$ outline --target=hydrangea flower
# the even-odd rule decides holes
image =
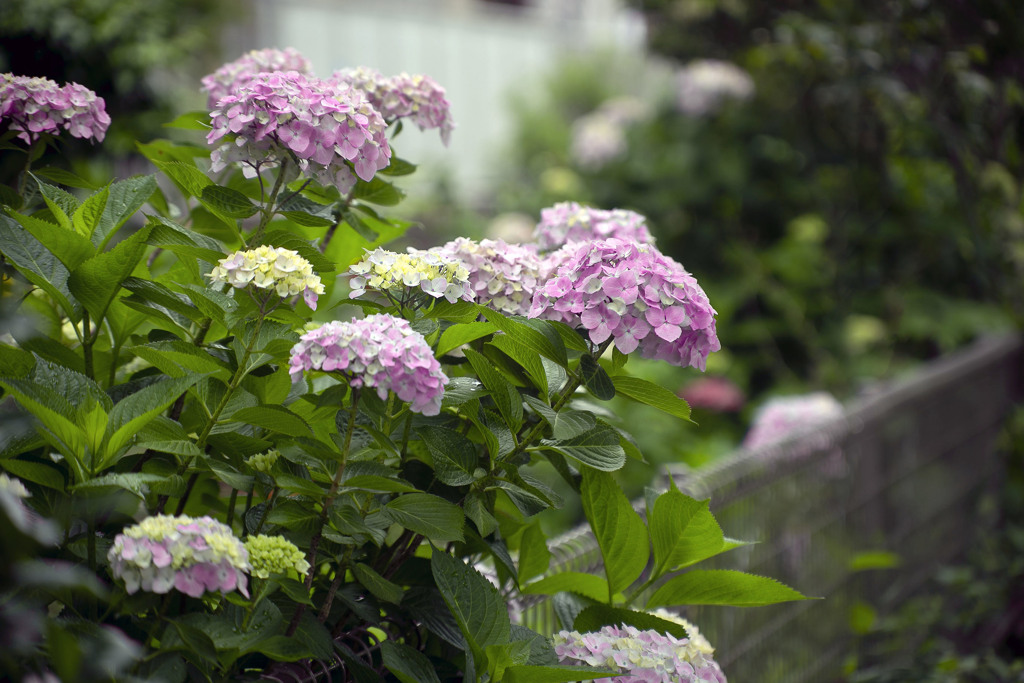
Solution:
[[[611,238],[617,238],[644,243],[653,243],[654,239],[647,228],[645,217],[632,211],[621,209],[604,210],[583,206],[575,202],[562,202],[541,211],[541,219],[534,230],[534,237],[540,249],[544,251],[555,250],[568,244]]]
[[[669,634],[662,634],[652,630],[642,631],[630,625],[604,627],[598,632],[583,633],[563,631],[552,636],[556,654],[563,663],[580,664],[615,669],[627,675],[614,678],[595,679],[600,682],[621,681],[627,683],[675,682],[679,681],[724,683],[726,679],[717,663],[701,645],[690,645],[690,638],[678,639]]]
[[[804,395],[777,397],[771,399],[759,408],[754,415],[752,426],[745,437],[742,446],[748,449],[755,449],[782,440],[797,430],[814,426],[841,417],[844,413],[842,405],[828,392],[813,392]]]
[[[218,262],[208,275],[212,283],[226,283],[236,288],[245,288],[251,284],[260,289],[272,289],[282,298],[302,294],[305,301],[311,309],[316,310],[318,295],[325,291],[319,276],[314,274],[310,263],[295,251],[263,245],[255,249],[236,251]]]
[[[626,675],[595,679],[595,683],[726,683],[726,679],[718,664],[709,654],[689,645],[689,639],[678,639],[670,634],[662,634],[653,630],[642,631],[632,626],[606,626],[595,632],[581,633],[573,631],[562,631],[552,636],[555,652],[561,663],[592,666],[611,669]]]
[[[451,132],[454,128],[450,112],[450,104],[445,96],[445,90],[430,77],[423,75],[411,75],[404,73],[386,78],[378,71],[364,67],[336,71],[330,80],[349,84],[365,93],[373,105],[389,123],[401,118],[409,118],[422,130],[439,129],[443,144],[448,145]]]
[[[716,412],[737,412],[743,407],[745,400],[744,394],[738,385],[725,377],[717,376],[715,377],[701,377],[690,383],[679,392],[680,396],[687,401],[692,408],[698,408]]]
[[[479,241],[463,238],[458,238],[442,246],[430,250],[449,259],[461,261],[468,270],[468,290],[477,303],[493,308],[507,315],[525,315],[529,312],[534,292],[541,280],[541,261],[535,248],[531,245],[508,244],[501,240],[484,239]]]
[[[686,630],[687,636],[687,641],[686,646],[688,653],[688,658],[693,656],[693,653],[698,653],[710,656],[714,654],[714,648],[707,639],[701,634],[695,625],[677,614],[663,608],[657,608],[649,613],[660,618],[680,625]]]
[[[333,185],[344,195],[356,184],[356,175],[366,182],[390,163],[391,151],[386,138],[386,124],[361,91],[343,84],[333,84],[292,71],[255,74],[248,83],[220,99],[211,114],[212,129],[207,136],[208,143],[216,146],[211,155],[211,169],[216,173],[234,162],[241,162],[246,175],[254,178],[260,168],[278,165],[288,158],[296,159],[300,169],[325,186]]]
[[[201,79],[202,90],[208,93],[208,109],[214,109],[221,98],[234,93],[241,87],[247,85],[257,74],[278,71],[294,71],[304,75],[313,75],[312,64],[296,50],[290,47],[283,50],[272,48],[250,51],[233,61],[225,64],[211,74],[205,76]]]
[[[638,349],[645,358],[658,359],[683,367],[691,366],[704,371],[708,354],[720,349],[713,309],[700,285],[679,263],[661,253],[653,246],[613,238],[563,247],[568,254],[559,255],[565,261],[535,294],[529,317],[542,317],[585,327],[593,344],[602,344],[611,338],[621,353],[630,353]]]
[[[133,594],[139,590],[161,594],[176,589],[192,597],[198,597],[207,591],[228,592],[237,589],[248,598],[247,576],[250,566],[246,549],[229,527],[207,516],[196,518],[185,516],[158,515],[150,517],[118,534],[108,554],[113,575],[124,580],[127,593]]]
[[[385,299],[404,304],[409,302],[409,291],[419,290],[433,298],[444,298],[453,303],[459,299],[472,300],[471,290],[467,287],[469,271],[459,259],[439,252],[410,249],[405,254],[378,248],[372,251],[366,250],[364,258],[350,267],[348,272],[351,298],[363,297],[368,290],[382,294]]]
[[[17,137],[29,144],[34,143],[42,133],[56,135],[65,129],[74,137],[102,142],[111,120],[105,109],[105,101],[91,90],[77,83],[67,83],[62,87],[50,79],[36,77],[16,76],[11,73],[2,73],[0,77],[0,118],[9,120],[11,130],[20,132]]]
[[[280,456],[280,452],[276,449],[272,449],[262,453],[254,455],[245,460],[245,464],[254,470],[261,473],[270,474],[274,465]]]
[[[646,108],[640,100],[633,98],[617,98],[604,103],[596,110],[579,118],[573,123],[570,156],[580,167],[590,170],[598,170],[627,150],[626,130],[629,125],[647,116]]]
[[[391,390],[403,401],[409,402],[413,411],[429,416],[439,414],[445,386],[449,380],[423,336],[414,330],[406,320],[382,313],[349,322],[333,321],[302,335],[291,351],[290,372],[295,379],[304,371],[338,372],[346,376],[350,385],[356,388],[364,386],[375,388],[380,399],[386,399]]]
[[[291,542],[282,536],[257,535],[248,537],[244,544],[247,551],[252,569],[251,574],[256,577],[266,579],[272,574],[280,574],[287,575],[291,569],[303,576],[309,571],[310,565],[301,551]]]
[[[699,117],[715,112],[728,100],[747,100],[753,95],[755,88],[752,78],[745,71],[730,63],[718,60],[701,59],[693,61],[676,73],[676,90],[677,106],[680,111],[689,116]]]

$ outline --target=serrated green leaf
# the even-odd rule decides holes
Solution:
[[[148,494],[151,485],[163,482],[167,478],[162,475],[141,473],[111,473],[87,480],[71,487],[72,491],[78,494],[112,488],[127,491],[143,499]]]
[[[572,628],[582,633],[600,630],[603,626],[624,624],[636,627],[641,630],[653,630],[662,633],[667,633],[679,639],[687,638],[688,634],[683,626],[675,622],[660,618],[649,613],[605,605],[591,605],[582,610],[576,617]]]
[[[91,235],[92,242],[102,249],[125,223],[141,208],[158,188],[154,174],[144,176],[133,176],[109,186],[107,199],[101,216]]]
[[[550,564],[551,554],[548,548],[548,540],[541,528],[539,521],[535,520],[524,528],[520,541],[518,564],[518,579],[520,583],[546,572]]]
[[[75,233],[85,238],[90,238],[101,219],[109,194],[109,187],[104,187],[101,191],[94,193],[81,204],[71,217],[73,228]]]
[[[188,197],[201,198],[204,188],[214,184],[212,180],[196,166],[194,162],[178,160],[158,161],[151,158],[155,166],[174,182],[177,187]]]
[[[205,110],[199,110],[183,113],[171,121],[163,124],[163,127],[187,130],[197,130],[208,131],[211,129],[210,116],[209,112]]]
[[[180,377],[192,372],[208,374],[226,379],[230,376],[230,371],[225,363],[202,349],[186,342],[177,340],[155,342],[144,345],[129,347],[128,351],[151,364],[172,377]]]
[[[774,579],[732,570],[690,570],[667,581],[647,600],[647,609],[676,605],[726,605],[744,607],[761,606],[791,601],[811,599]]]
[[[356,489],[374,492],[390,492],[395,493],[418,492],[416,488],[404,480],[376,475],[357,475],[345,480],[344,486],[352,489]]]
[[[443,332],[437,345],[436,356],[442,356],[465,344],[493,333],[496,329],[493,324],[486,322],[472,322],[452,325]]]
[[[177,378],[170,378],[154,383],[123,399],[113,406],[110,412],[105,435],[106,451],[104,460],[100,464],[100,468],[105,468],[115,463],[120,451],[141,428],[172,404],[182,394],[204,376],[195,374]]]
[[[89,239],[71,230],[66,230],[57,225],[33,216],[28,216],[9,211],[11,217],[15,220],[52,253],[69,269],[73,269],[82,262],[96,253],[96,249]]]
[[[459,507],[435,495],[424,493],[410,493],[401,495],[387,503],[383,509],[394,522],[434,542],[445,543],[452,541],[463,541],[464,514]]]
[[[493,363],[477,352],[467,348],[465,354],[477,376],[488,390],[506,423],[512,431],[516,431],[522,426],[523,418],[522,400],[518,391],[495,367]]]
[[[392,206],[398,204],[404,198],[405,193],[379,176],[376,176],[369,181],[358,180],[351,194],[352,199],[383,206]]]
[[[332,218],[328,218],[300,211],[291,211],[279,210],[278,213],[297,225],[314,228],[321,227],[327,227],[333,225],[336,221]]]
[[[74,230],[73,225],[70,217],[76,212],[79,206],[78,200],[74,196],[62,189],[44,182],[33,175],[38,185],[40,193],[59,226],[68,230]]]
[[[593,414],[584,411],[566,410],[557,413],[549,406],[538,398],[523,394],[524,401],[552,428],[552,438],[556,440],[563,440],[572,439],[595,428],[597,424]]]
[[[626,458],[624,450],[621,445],[619,434],[611,427],[601,424],[590,430],[567,439],[557,440],[543,440],[542,445],[555,451],[565,456],[570,457],[592,468],[608,472],[616,471],[624,466]]]
[[[436,477],[441,482],[450,486],[461,486],[470,484],[475,480],[474,473],[477,468],[476,447],[471,441],[457,431],[437,426],[425,426],[417,431],[431,453]]]
[[[98,189],[97,185],[72,172],[56,167],[45,167],[33,170],[34,174],[65,186],[93,191]]]
[[[503,315],[489,308],[481,307],[480,311],[487,321],[492,323],[500,330],[507,334],[516,342],[564,367],[568,365],[565,347],[528,324]]]
[[[649,556],[648,534],[644,523],[611,475],[584,467],[581,496],[584,512],[600,548],[609,588],[608,603],[615,593],[622,592],[636,580],[646,567]]]
[[[309,426],[302,418],[283,406],[268,405],[241,408],[229,417],[230,421],[251,424],[270,431],[293,436],[312,436],[313,432]]]
[[[14,459],[0,460],[0,468],[19,478],[59,491],[64,491],[66,483],[63,474],[54,466],[50,464]]]
[[[0,214],[0,250],[8,262],[12,264],[34,285],[46,292],[75,323],[81,319],[81,307],[68,288],[69,271],[64,265],[46,246],[10,217]]]
[[[262,243],[271,246],[288,249],[298,252],[300,256],[309,261],[316,273],[327,273],[336,271],[336,264],[325,256],[308,242],[298,238],[290,233],[278,230],[271,230],[265,236]]]
[[[133,277],[128,277],[120,285],[140,298],[147,301],[153,302],[182,316],[193,322],[200,323],[207,317],[191,303],[187,297],[172,291],[165,286],[153,280]]]
[[[489,646],[507,642],[511,632],[511,626],[505,601],[494,586],[478,572],[460,560],[449,555],[444,551],[434,548],[431,563],[433,577],[436,585],[478,662],[484,662],[483,651]]]
[[[412,174],[418,166],[392,155],[389,165],[377,172],[385,175],[394,176],[400,176]]]
[[[572,592],[586,597],[596,601],[607,601],[609,596],[608,583],[604,578],[595,574],[589,574],[578,572],[561,572],[532,583],[523,586],[522,590],[523,594],[540,595],[553,595],[560,592]]]
[[[652,382],[638,378],[624,375],[616,375],[611,378],[615,388],[616,392],[637,402],[654,407],[664,412],[690,422],[690,408],[686,401],[667,389]]]
[[[592,395],[600,400],[611,400],[615,395],[615,386],[603,367],[589,355],[583,355],[580,359],[579,369],[585,386]]]
[[[404,591],[401,587],[386,579],[369,566],[363,563],[358,563],[352,567],[354,575],[361,585],[382,601],[398,605],[403,597]]]
[[[144,227],[131,236],[123,240],[109,251],[98,255],[85,261],[72,271],[67,280],[68,288],[92,316],[94,321],[102,320],[108,307],[119,291],[122,283],[132,272],[144,253],[146,239],[150,229]]]
[[[608,677],[613,677],[620,672],[616,670],[602,669],[581,666],[559,665],[515,665],[505,669],[502,679],[502,683],[572,683]]]
[[[709,508],[709,500],[698,501],[673,488],[659,496],[655,502],[648,521],[654,550],[654,576],[686,567],[723,552],[725,539],[721,529]]]
[[[258,211],[258,207],[242,193],[231,188],[217,185],[209,185],[202,188],[199,199],[209,209],[222,216],[233,219],[242,219],[251,216]]]
[[[487,394],[487,391],[483,384],[474,378],[468,377],[453,377],[446,386],[442,399],[442,407],[456,407]]]
[[[151,232],[147,240],[148,244],[170,250],[182,257],[189,257],[199,259],[214,264],[226,257],[219,242],[207,236],[189,229],[161,216],[148,216]]]
[[[522,367],[540,393],[545,396],[549,393],[546,371],[541,356],[515,341],[506,334],[495,335],[487,344],[498,349]]]
[[[251,491],[255,481],[255,477],[251,475],[246,475],[239,472],[229,464],[211,458],[207,460],[206,464],[218,479],[233,489],[244,491]]]
[[[384,640],[381,645],[384,666],[402,683],[441,683],[433,664],[423,653],[407,645],[390,640]]]

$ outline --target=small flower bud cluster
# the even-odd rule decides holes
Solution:
[[[356,176],[367,182],[390,163],[391,151],[387,141],[385,121],[362,92],[345,84],[333,84],[292,71],[255,74],[249,82],[219,100],[211,115],[212,129],[207,137],[208,143],[216,146],[211,155],[211,169],[216,173],[234,162],[241,162],[248,177],[254,177],[261,167],[275,166],[290,158],[297,159],[300,170],[310,175],[324,186],[335,186],[344,195],[356,184]]]
[[[528,315],[534,292],[540,282],[541,272],[541,261],[535,248],[531,245],[508,244],[501,240],[484,239],[478,242],[467,238],[459,238],[431,251],[447,258],[461,261],[468,270],[468,290],[476,302],[508,315]]]
[[[808,428],[843,416],[844,412],[842,405],[828,392],[813,392],[804,395],[777,397],[771,399],[758,409],[753,418],[753,423],[742,444],[744,448],[755,449],[784,439],[796,430]]]
[[[422,130],[439,129],[442,140],[446,146],[449,142],[451,132],[454,128],[450,112],[450,104],[446,98],[444,89],[428,76],[403,73],[395,76],[385,77],[375,70],[364,67],[335,71],[331,81],[350,84],[366,93],[371,103],[389,123],[401,118],[409,118]]]
[[[729,100],[746,100],[753,96],[755,89],[754,82],[748,73],[733,64],[724,61],[703,59],[693,61],[679,71],[676,76],[676,89],[677,107],[684,114],[695,117],[701,117],[715,112]]]
[[[457,258],[439,252],[410,249],[404,254],[380,248],[371,251],[367,250],[363,259],[350,267],[350,298],[363,297],[367,290],[378,292],[393,300],[405,301],[407,290],[419,290],[434,298],[444,298],[453,303],[459,299],[471,300],[471,290],[467,287],[469,272],[465,265]]]
[[[555,653],[563,664],[582,664],[616,670],[626,675],[595,679],[596,683],[726,683],[726,679],[717,662],[708,654],[695,647],[689,647],[688,639],[678,639],[671,635],[651,630],[642,631],[632,626],[604,626],[600,631],[585,633],[562,631],[552,637]]]
[[[262,473],[269,475],[280,455],[278,449],[271,449],[264,453],[254,455],[245,460],[245,464],[253,470]]]
[[[586,207],[574,202],[562,202],[541,211],[541,219],[534,230],[534,236],[539,248],[543,251],[555,250],[567,244],[612,238],[616,238],[646,244],[654,241],[646,225],[646,220],[642,215],[623,209],[603,210]]]
[[[302,335],[291,351],[290,372],[295,379],[304,371],[315,370],[344,373],[352,387],[374,387],[380,399],[386,399],[389,391],[394,391],[398,398],[411,404],[411,410],[426,415],[438,415],[448,379],[423,336],[414,330],[406,320],[382,314],[348,322],[332,321]]]
[[[240,88],[248,84],[257,74],[278,71],[294,71],[304,75],[312,75],[312,64],[294,48],[279,49],[268,48],[260,50],[252,50],[239,58],[220,67],[213,73],[201,78],[202,90],[208,92],[208,109],[215,109],[221,98],[234,93]]]
[[[265,580],[272,574],[288,575],[289,571],[293,570],[301,576],[305,576],[310,569],[310,565],[301,551],[291,542],[281,536],[258,535],[248,537],[244,544],[247,551],[252,570],[251,575]]]
[[[246,549],[227,526],[209,517],[194,518],[182,516],[157,515],[127,528],[116,537],[108,555],[113,575],[123,580],[128,593],[133,594],[139,590],[163,594],[174,588],[192,597],[198,597],[207,591],[228,592],[237,589],[248,598],[246,573],[250,570]]]
[[[57,135],[62,130],[67,130],[73,137],[94,140],[100,143],[104,138],[111,120],[105,109],[105,101],[91,90],[77,83],[68,83],[61,87],[55,82],[45,78],[18,76],[4,72],[0,77],[0,118],[10,120],[10,130],[19,131],[18,137],[31,145],[43,134]]]
[[[569,254],[557,271],[535,294],[529,316],[560,320],[574,326],[583,325],[593,343],[601,344],[611,338],[620,352],[628,354],[638,349],[644,357],[663,360],[682,367],[691,366],[704,370],[708,353],[720,349],[714,316],[715,312],[697,281],[677,262],[661,253],[650,244],[641,244],[613,238],[563,247]]]
[[[208,275],[213,283],[226,283],[236,288],[244,288],[251,284],[259,289],[272,289],[282,298],[302,294],[305,301],[311,309],[316,310],[318,295],[325,291],[319,276],[313,273],[312,265],[295,251],[263,245],[253,250],[236,251],[218,262]]]

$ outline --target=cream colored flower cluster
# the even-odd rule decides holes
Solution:
[[[317,296],[324,293],[324,287],[319,276],[313,273],[312,265],[295,251],[263,245],[255,249],[235,252],[220,261],[209,273],[210,283],[226,283],[237,288],[244,288],[251,284],[260,289],[272,289],[282,298],[301,294],[311,309],[316,310]]]
[[[467,284],[470,272],[463,263],[456,258],[429,251],[410,249],[408,253],[398,253],[379,248],[368,252],[361,261],[351,266],[349,270],[351,291],[350,297],[359,298],[369,290],[383,293],[393,299],[404,300],[406,290],[420,290],[434,298],[443,297],[453,303],[459,299],[473,300]]]

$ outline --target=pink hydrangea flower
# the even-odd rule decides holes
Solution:
[[[755,414],[752,425],[742,444],[744,448],[754,449],[774,443],[786,438],[798,430],[807,428],[842,417],[844,413],[842,405],[828,392],[813,392],[803,395],[776,397],[771,399],[759,408]]]
[[[701,377],[688,384],[678,394],[689,403],[692,408],[698,408],[716,412],[736,412],[743,407],[745,400],[742,390],[733,382],[727,378],[718,376],[719,377]]]
[[[237,589],[248,598],[247,573],[251,570],[246,549],[229,527],[207,516],[201,517],[159,515],[150,517],[118,534],[108,554],[112,573],[116,577],[122,579],[129,595],[141,590],[161,594],[176,589],[192,597],[199,597],[206,591],[228,592]]]
[[[333,321],[302,335],[291,351],[290,372],[295,380],[305,371],[316,370],[343,374],[353,388],[365,386],[375,388],[380,399],[386,399],[389,391],[394,391],[398,398],[411,404],[412,411],[430,416],[439,414],[445,386],[449,380],[423,336],[414,330],[406,320],[383,314],[377,314],[349,322]]]
[[[371,103],[389,123],[402,118],[408,118],[422,130],[439,129],[443,143],[447,145],[454,127],[445,90],[428,76],[403,73],[386,78],[378,71],[364,67],[336,71],[330,80],[342,83],[346,83],[366,93]]]
[[[442,246],[431,250],[449,258],[460,260],[468,270],[468,287],[476,303],[490,307],[507,315],[527,315],[530,309],[534,292],[541,282],[541,260],[535,248],[531,245],[509,244],[501,240],[484,239],[479,241],[463,238],[458,238]]]
[[[61,87],[54,81],[44,78],[26,77],[5,73],[0,75],[0,118],[9,120],[11,130],[19,131],[18,138],[32,145],[42,134],[58,135],[61,130],[66,130],[74,137],[102,142],[111,120],[105,109],[105,101],[91,90],[77,83],[69,83]]]
[[[215,109],[220,99],[230,94],[234,94],[237,89],[248,84],[257,74],[278,71],[293,71],[306,75],[313,75],[311,63],[296,50],[290,47],[283,50],[272,48],[250,51],[234,61],[224,64],[213,73],[201,78],[202,90],[208,93],[208,109]]]
[[[632,211],[621,209],[604,210],[583,206],[575,202],[562,202],[541,211],[541,219],[534,230],[534,237],[540,249],[544,251],[555,250],[568,244],[611,238],[617,238],[644,243],[653,243],[654,239],[647,228],[645,217]]]
[[[528,317],[542,317],[584,327],[593,343],[601,344],[611,339],[620,351],[627,354],[637,350],[646,358],[660,359],[682,367],[691,366],[704,371],[708,354],[720,349],[714,317],[716,313],[696,279],[677,262],[661,253],[653,246],[615,238],[567,245],[552,257],[560,265],[534,296]]]
[[[208,142],[216,147],[211,154],[211,169],[216,172],[235,162],[241,162],[248,177],[254,177],[260,168],[279,165],[286,158],[296,159],[299,169],[326,186],[335,185],[344,195],[356,184],[356,176],[365,181],[371,180],[378,171],[390,163],[391,151],[385,135],[386,124],[361,91],[345,85],[334,85],[293,71],[255,74],[247,84],[220,99],[211,114],[212,128],[207,137]]]
[[[595,632],[581,633],[573,631],[561,631],[552,637],[555,653],[561,663],[607,668],[625,675],[595,679],[595,683],[726,683],[726,679],[718,664],[704,647],[692,647],[688,638],[678,639],[670,634],[662,634],[653,630],[641,630],[629,625],[607,626]]]

